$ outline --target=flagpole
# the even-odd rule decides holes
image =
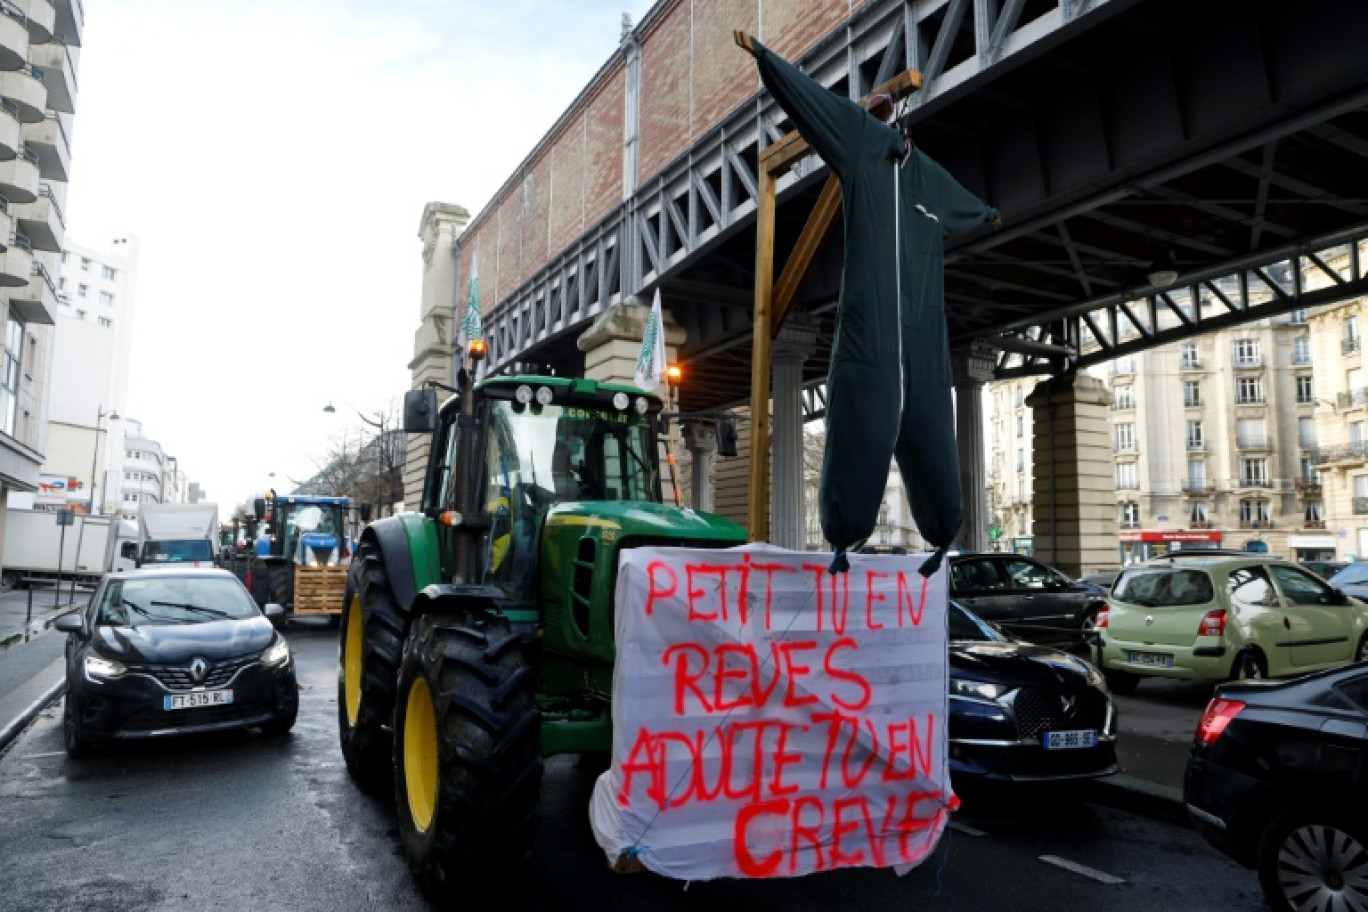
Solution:
[[[679,486],[677,477],[675,457],[673,447],[673,438],[675,423],[674,418],[668,418],[667,423],[666,443],[667,455],[667,462],[669,467],[670,477],[676,507],[682,506]],[[672,386],[668,381],[668,371],[664,380],[666,394],[665,398],[667,413],[676,411],[673,405],[673,391]]]

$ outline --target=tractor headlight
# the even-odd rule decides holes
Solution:
[[[553,397],[553,393],[550,387],[541,386],[537,389],[535,396],[537,403],[543,406],[551,404]]]
[[[635,411],[641,415],[645,415],[649,407],[649,401],[644,397],[637,397],[634,402]]]
[[[128,671],[123,664],[117,661],[89,653],[84,660],[84,668],[87,678],[96,681],[104,679],[116,679],[121,677]]]
[[[624,392],[616,392],[612,399],[612,404],[619,410],[626,410],[630,404],[630,397]]]
[[[283,637],[279,637],[275,643],[262,653],[261,660],[262,664],[268,666],[276,666],[284,664],[290,659],[291,653],[288,641]]]
[[[515,397],[516,401],[524,405],[528,404],[532,401],[533,393],[530,386],[525,384],[517,387],[515,391]]]

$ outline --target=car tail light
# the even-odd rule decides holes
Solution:
[[[1110,606],[1104,604],[1099,610],[1095,618],[1094,625],[1095,629],[1100,629],[1108,627]]]
[[[1209,702],[1197,727],[1195,737],[1198,742],[1205,744],[1211,744],[1219,738],[1227,726],[1246,705],[1242,702],[1219,698],[1215,698]]]
[[[1226,609],[1217,609],[1208,612],[1202,619],[1199,625],[1198,636],[1220,636],[1224,634],[1227,616]]]

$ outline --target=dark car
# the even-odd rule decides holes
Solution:
[[[59,617],[53,627],[67,633],[64,744],[73,759],[87,754],[94,742],[118,741],[256,727],[269,734],[286,733],[295,723],[298,707],[298,688],[290,646],[272,624],[272,616],[283,616],[283,608],[272,604],[263,613],[236,575],[222,568],[150,568],[105,576],[85,609]]]
[[[1357,561],[1347,565],[1325,580],[1332,586],[1353,597],[1361,600],[1368,601],[1368,561]]]
[[[1091,664],[1072,654],[1047,646],[1027,643],[982,620],[952,598],[948,612],[950,678],[948,735],[951,778],[960,786],[987,783],[1064,783],[1106,776],[1118,771],[1115,749],[1117,713],[1101,675]]]
[[[1184,797],[1190,820],[1208,840],[1238,862],[1256,871],[1267,903],[1272,910],[1368,909],[1368,661],[1284,681],[1219,684],[1199,723],[1186,765]]]
[[[1348,566],[1348,562],[1335,561],[1307,560],[1299,562],[1301,566],[1328,581],[1334,575]]]
[[[1029,641],[1074,646],[1085,644],[1092,631],[1098,611],[1106,604],[1106,588],[1077,580],[1034,558],[1011,553],[983,552],[954,554],[948,557],[951,597],[983,619],[992,622]]]

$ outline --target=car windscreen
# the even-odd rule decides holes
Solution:
[[[228,619],[243,619],[259,616],[260,612],[252,598],[236,578],[176,578],[157,578],[110,580],[101,595],[98,623],[105,626],[127,626],[194,623]]]
[[[142,562],[149,563],[213,562],[213,550],[212,543],[206,539],[189,540],[148,541],[144,543]]]
[[[1130,570],[1123,574],[1112,587],[1111,595],[1114,600],[1149,607],[1157,607],[1202,604],[1212,600],[1214,592],[1209,575],[1205,570],[1155,568]]]

